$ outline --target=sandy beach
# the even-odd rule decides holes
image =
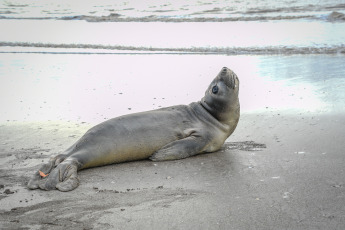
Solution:
[[[239,56],[206,55],[87,55],[30,54],[0,54],[1,89],[0,96],[1,117],[0,122],[0,229],[238,229],[345,229],[345,190],[344,151],[345,121],[343,55]],[[227,66],[236,72],[241,81],[240,94],[242,113],[238,127],[220,151],[177,161],[162,162],[140,161],[84,170],[79,172],[81,183],[78,188],[70,192],[28,190],[25,185],[40,163],[48,161],[49,157],[67,148],[93,125],[115,116],[179,104],[186,104],[200,99],[209,83],[223,66]]]

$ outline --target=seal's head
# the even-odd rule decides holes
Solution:
[[[239,120],[240,107],[239,100],[239,80],[236,74],[231,70],[224,66],[217,76],[211,83],[206,91],[204,96],[201,101],[202,106],[220,122],[231,126]]]

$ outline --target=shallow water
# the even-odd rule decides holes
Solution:
[[[335,53],[345,53],[345,23],[309,22],[291,21],[269,22],[193,22],[175,23],[153,22],[148,23],[136,22],[119,22],[91,23],[83,21],[29,20],[22,21],[14,20],[0,20],[0,30],[4,32],[1,37],[0,46],[0,52],[10,52],[81,53],[98,53],[137,52],[147,52],[156,53],[161,52],[219,54],[235,55],[240,54],[310,54],[319,53],[324,54]]]
[[[282,111],[318,113],[339,112],[344,112],[344,88],[345,84],[343,64],[344,60],[343,55],[319,55],[269,56],[241,56],[201,55],[82,55],[53,54],[1,54],[0,59],[0,84],[2,89],[0,92],[1,122],[8,120],[27,121],[67,120],[96,123],[117,116],[130,113],[144,111],[179,104],[187,104],[201,99],[208,85],[224,65],[235,71],[240,79],[240,95],[241,109],[243,113],[262,111],[278,112]]]

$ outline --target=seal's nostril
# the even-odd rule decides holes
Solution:
[[[223,67],[222,70],[223,73],[226,73],[227,71],[227,67]]]

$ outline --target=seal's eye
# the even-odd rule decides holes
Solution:
[[[213,94],[217,94],[219,89],[217,85],[215,86],[213,86],[212,91]]]

